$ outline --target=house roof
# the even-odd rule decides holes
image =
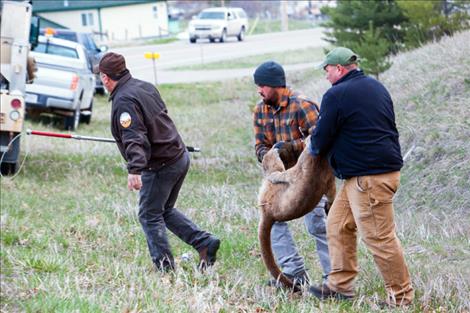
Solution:
[[[139,4],[150,3],[154,3],[166,0],[97,0],[93,1],[87,0],[32,0],[33,8],[33,12],[37,13],[48,12],[58,12],[63,11],[82,10],[95,9],[111,7],[124,6]]]

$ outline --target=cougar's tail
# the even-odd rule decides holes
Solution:
[[[294,290],[292,291],[300,291],[299,287],[294,285],[292,281],[283,274],[277,265],[275,261],[271,245],[271,230],[274,222],[272,218],[264,216],[262,212],[259,224],[258,233],[260,243],[261,253],[262,258],[267,268],[273,277],[281,282],[285,286]]]

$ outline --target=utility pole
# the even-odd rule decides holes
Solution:
[[[286,0],[281,0],[280,2],[280,6],[281,24],[281,31],[288,31],[288,1]]]

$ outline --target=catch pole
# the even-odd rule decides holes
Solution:
[[[91,141],[106,142],[113,143],[117,142],[113,139],[111,138],[100,137],[88,136],[84,136],[71,134],[57,133],[53,132],[37,131],[29,129],[27,129],[26,132],[27,135],[35,135],[39,136],[52,137],[68,139],[82,140]],[[190,146],[186,146],[188,152],[200,152],[200,148]]]

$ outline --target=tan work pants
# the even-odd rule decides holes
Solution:
[[[328,278],[328,287],[332,290],[350,296],[354,295],[354,280],[358,272],[357,257],[357,231],[373,256],[376,264],[384,280],[388,296],[387,302],[392,305],[405,305],[411,303],[414,297],[414,291],[411,284],[410,277],[404,258],[402,248],[395,231],[394,214],[392,199],[399,186],[400,171],[382,174],[356,177],[345,180],[330,210],[327,221],[327,233],[332,270]]]

